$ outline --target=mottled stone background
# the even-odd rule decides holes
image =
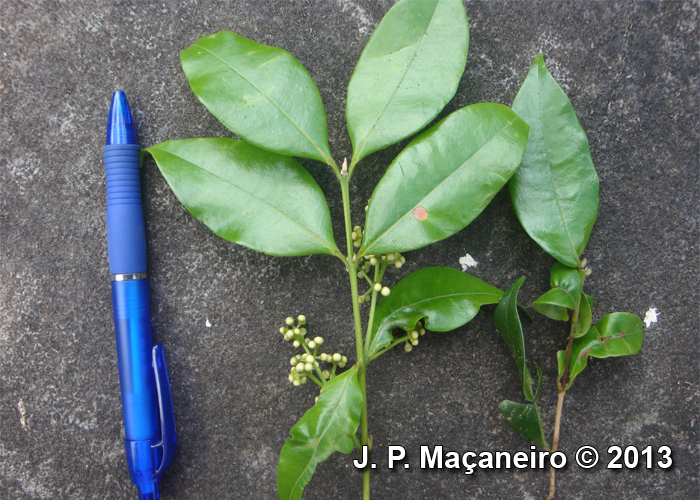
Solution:
[[[101,152],[110,94],[117,88],[128,92],[142,146],[177,138],[231,135],[194,97],[180,68],[179,52],[200,36],[225,29],[291,51],[308,69],[318,85],[327,111],[331,150],[338,161],[352,153],[344,119],[345,88],[363,46],[392,1],[336,0],[101,2],[1,0],[0,5],[0,498],[5,499],[134,499],[126,468],[107,264],[104,169]],[[576,448],[589,443],[604,452],[609,445],[672,446],[674,465],[671,470],[583,470],[572,464],[559,474],[560,499],[697,499],[699,494],[698,403],[698,3],[691,1],[466,1],[472,37],[467,67],[456,96],[440,116],[468,104],[489,100],[510,105],[535,55],[545,52],[550,69],[570,97],[588,136],[600,180],[600,213],[585,254],[595,271],[585,288],[596,297],[595,320],[612,311],[629,311],[643,316],[650,307],[658,308],[659,320],[646,330],[644,346],[637,356],[592,362],[566,397],[561,446],[571,459]],[[344,272],[332,257],[272,258],[218,239],[179,204],[150,158],[142,168],[154,332],[165,345],[178,427],[179,455],[161,482],[163,499],[275,499],[277,455],[292,425],[315,400],[312,384],[295,389],[286,379],[291,350],[276,331],[286,315],[305,313],[312,332],[354,358],[349,289]],[[486,307],[474,321],[452,333],[430,334],[410,355],[396,349],[369,369],[370,428],[380,460],[372,481],[374,499],[544,499],[548,471],[429,472],[416,470],[419,445],[441,445],[453,450],[529,450],[529,443],[507,427],[496,408],[500,400],[521,398],[513,360],[492,325],[493,307]],[[526,275],[520,301],[528,304],[546,290],[552,261],[520,228],[506,192],[502,192],[472,225],[444,242],[407,254],[407,266],[387,276],[390,283],[423,266],[444,265],[459,268],[458,259],[468,253],[479,263],[473,273],[501,288]],[[563,347],[568,332],[564,325],[538,316],[526,328],[528,356],[544,368],[543,417],[550,432],[554,421],[556,350]],[[307,489],[306,499],[359,499],[361,479],[347,456],[335,455],[320,467]],[[365,202],[389,162],[407,141],[364,159],[352,185],[354,221],[361,223]],[[302,161],[326,192],[342,246],[340,193],[330,169],[312,161]],[[405,445],[414,469],[387,472],[384,452],[388,444]]]

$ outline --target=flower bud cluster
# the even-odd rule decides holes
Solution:
[[[304,347],[304,352],[293,356],[290,360],[291,367],[289,381],[298,386],[307,383],[309,377],[317,377],[324,382],[335,376],[336,367],[344,368],[347,363],[347,357],[338,353],[318,353],[319,347],[324,344],[324,339],[319,336],[312,338],[306,337],[307,331],[303,326],[307,323],[304,315],[300,315],[295,319],[289,316],[285,321],[285,325],[279,330],[286,341],[291,341],[294,348]],[[331,369],[321,370],[320,362],[325,362],[331,364]]]
[[[421,321],[416,324],[415,329],[407,330],[406,340],[404,346],[405,352],[410,352],[413,348],[413,347],[418,345],[419,341],[419,337],[425,335],[426,331]]]
[[[351,234],[352,241],[355,248],[359,248],[361,245],[362,237],[363,233],[361,227],[359,226],[355,226]]]

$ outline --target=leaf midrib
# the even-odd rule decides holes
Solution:
[[[336,403],[333,407],[333,411],[323,428],[322,432],[316,440],[316,446],[314,446],[310,459],[297,479],[292,487],[291,491],[295,490],[304,473],[310,466],[313,460],[322,438],[325,435],[332,420],[334,420],[335,412],[340,404],[341,400],[354,376],[354,372],[352,375],[348,376],[347,380],[342,390],[339,394]]]
[[[361,154],[367,141],[372,134],[378,123],[389,106],[402,84],[412,65],[417,57],[418,53],[429,30],[433,21],[436,12],[440,3],[440,0],[435,4],[435,8],[424,32],[416,44],[416,48],[412,58],[407,66],[405,71],[382,110],[377,117],[370,129],[365,136],[355,156],[357,158],[362,158]]]
[[[282,107],[265,92],[230,64],[217,54],[205,47],[195,43],[191,46],[200,48],[206,51],[213,56],[218,59],[247,83],[250,85],[270,102],[302,135],[321,155],[325,159],[326,163],[330,163],[328,156],[311,138],[282,108]],[[279,57],[278,55],[275,59]]]
[[[198,165],[183,157],[170,151],[161,148],[153,147],[164,153],[171,155],[199,169],[244,193],[280,215],[291,222],[295,225],[309,234],[313,238],[330,250],[332,254],[336,254],[335,249],[313,232],[275,207],[258,197],[254,195],[245,189],[199,165]]]
[[[542,134],[547,162],[549,176],[552,183],[552,187],[558,210],[564,226],[569,243],[577,260],[579,260],[579,256],[572,240],[567,222],[565,218],[557,190],[552,171],[552,160],[551,162],[544,129],[544,120],[542,110],[542,103],[541,99],[539,65],[537,74],[538,80],[537,92],[538,100],[538,108],[540,119],[540,123],[539,123]]]
[[[371,347],[375,347],[374,343],[380,332],[383,331],[383,327],[388,320],[393,316],[404,309],[413,307],[426,302],[447,298],[463,296],[480,295],[487,295],[496,297],[500,297],[501,295],[491,292],[463,292],[461,293],[457,293],[435,296],[425,299],[410,303],[393,310],[390,314],[387,314],[378,326],[376,332],[374,332],[372,340]]]
[[[517,117],[512,120],[508,121],[504,127],[503,127],[497,132],[487,141],[469,156],[460,166],[455,169],[413,205],[415,206],[422,202],[450,178],[466,166],[468,162],[497,137],[508,127],[514,123],[518,119]],[[413,211],[409,209],[406,213],[399,218],[385,230],[374,238],[371,244],[360,251],[360,254],[365,255],[369,249],[373,246],[386,234]],[[493,171],[489,171],[489,173],[496,173]],[[485,196],[481,201],[486,198]]]

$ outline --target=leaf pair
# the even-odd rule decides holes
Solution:
[[[285,50],[259,44],[232,32],[223,31],[200,39],[181,53],[183,69],[196,96],[223,124],[250,144],[242,145],[236,140],[204,139],[165,142],[149,149],[177,196],[193,215],[224,239],[273,255],[340,254],[334,241],[326,201],[318,185],[290,155],[315,159],[336,167],[330,155],[325,113],[317,87],[304,67]],[[447,237],[465,227],[484,207],[515,171],[525,149],[528,127],[508,108],[494,104],[482,104],[457,111],[414,140],[391,165],[369,204],[367,237],[360,253],[383,253],[417,248]],[[460,0],[401,0],[386,15],[365,47],[348,86],[347,125],[354,145],[353,165],[369,153],[394,143],[420,130],[441,111],[455,92],[464,69],[469,39],[465,10]],[[426,215],[419,220],[411,215],[418,207]]]
[[[535,392],[532,391],[533,380],[530,372],[527,367],[523,332],[522,327],[518,314],[517,294],[525,279],[521,277],[504,293],[496,308],[494,319],[494,325],[506,343],[516,362],[524,396],[531,404],[525,404],[504,400],[499,406],[499,410],[505,419],[517,432],[539,444],[545,449],[549,449],[544,434],[539,407],[535,403],[538,397],[542,379],[542,371],[536,364],[538,380]]]
[[[586,368],[588,357],[602,358],[623,356],[636,354],[640,350],[643,339],[643,325],[640,318],[636,314],[622,312],[608,314],[604,317],[583,336],[574,340],[572,347],[569,369],[569,380],[565,389],[569,388],[578,374]],[[565,371],[566,351],[558,351],[557,358],[560,377]]]
[[[590,327],[592,319],[593,298],[582,292],[583,280],[583,272],[578,269],[573,269],[560,263],[555,263],[551,271],[550,285],[552,288],[532,303],[532,307],[543,315],[555,320],[569,321],[569,310],[578,312],[576,324],[573,333],[574,337],[584,336]]]

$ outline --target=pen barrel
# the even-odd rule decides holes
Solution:
[[[112,281],[112,294],[122,405],[126,441],[139,441],[154,440],[154,446],[161,436],[158,398],[151,353],[153,348],[148,293],[148,280],[145,278],[125,281]]]
[[[106,145],[103,150],[106,173],[107,207],[107,229],[110,272],[113,275],[119,274],[146,273],[146,253],[145,230],[141,198],[140,181],[140,147],[132,144]]]

